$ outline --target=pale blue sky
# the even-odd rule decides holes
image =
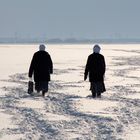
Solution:
[[[10,37],[15,36],[24,37],[31,37],[62,38],[66,38],[70,37],[81,38],[112,38],[116,37],[133,38],[140,38],[140,15],[139,17],[140,10],[139,5],[140,7],[140,0],[0,0],[0,37]]]

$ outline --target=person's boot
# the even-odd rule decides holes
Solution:
[[[98,93],[97,96],[99,98],[101,98],[101,93]]]
[[[42,96],[45,97],[45,91],[42,91]]]
[[[95,98],[96,98],[96,93],[92,91],[92,97]]]
[[[38,95],[40,92],[38,89],[37,91]]]

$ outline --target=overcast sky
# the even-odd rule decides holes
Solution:
[[[130,38],[140,38],[140,0],[0,0],[0,37],[11,37],[15,36],[22,37],[35,37],[58,38],[67,38],[71,37],[78,38],[113,38],[117,37]]]

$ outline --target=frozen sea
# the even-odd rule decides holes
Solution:
[[[85,45],[65,45],[61,44],[57,45],[47,45],[46,49],[50,54],[52,58],[54,66],[54,72],[51,76],[51,81],[49,84],[49,91],[44,98],[35,92],[33,96],[27,95],[28,73],[29,66],[33,55],[38,49],[38,45],[8,45],[0,45],[0,139],[5,140],[81,140],[139,140],[140,136],[140,44],[116,45],[101,44],[101,54],[104,55],[106,63],[106,71],[105,78],[106,92],[102,94],[102,98],[93,99],[86,96],[91,95],[89,88],[89,82],[83,80],[84,76],[84,70],[88,55],[92,53],[93,45],[89,44]]]

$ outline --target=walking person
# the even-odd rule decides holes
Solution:
[[[45,96],[45,93],[48,92],[48,83],[50,80],[50,74],[54,73],[53,72],[53,65],[52,60],[48,52],[45,51],[45,44],[44,46],[43,44],[39,46],[39,51],[35,52],[32,59],[29,69],[29,73],[28,74],[29,78],[32,78],[32,75],[34,75],[35,86],[35,90],[39,93],[40,91],[42,92],[42,96]]]
[[[88,56],[86,67],[85,66],[84,80],[86,80],[89,73],[90,88],[92,95],[93,98],[97,97],[101,97],[101,93],[105,92],[106,91],[104,83],[104,76],[106,67],[105,62],[104,56],[100,54],[100,51],[101,49],[99,45],[95,45],[93,48],[93,52],[92,54]]]

